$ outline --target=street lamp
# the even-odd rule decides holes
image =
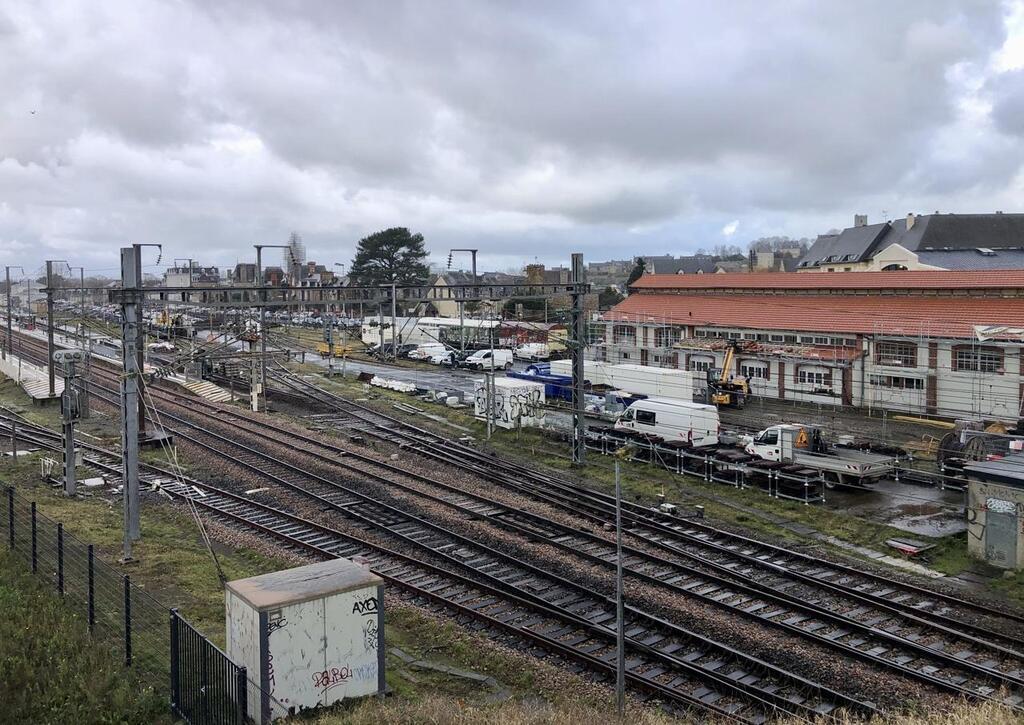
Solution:
[[[84,274],[84,266],[72,267],[69,264],[69,271],[72,271],[76,269],[80,271],[80,325],[81,335],[83,338],[83,345],[85,345],[86,330],[85,329],[85,297]]]
[[[256,254],[256,270],[254,285],[260,289],[259,320],[259,331],[261,342],[261,384],[264,401],[264,412],[267,407],[266,384],[266,343],[265,314],[266,292],[262,272],[262,249],[272,248],[288,249],[291,257],[291,246],[279,244],[255,244]],[[295,262],[294,257],[290,261]]]
[[[477,266],[476,262],[478,249],[464,248],[454,248],[450,250],[448,260],[448,269],[451,269],[454,252],[469,252],[472,256],[472,273],[474,287],[477,283]],[[461,352],[465,353],[465,340],[464,315],[464,300],[460,298],[459,302],[460,334]],[[463,293],[460,297],[464,297]]]
[[[335,262],[333,266],[342,268],[342,278],[344,275],[345,263]],[[343,316],[348,316],[344,300],[342,299],[342,307],[341,309]],[[361,302],[360,305],[360,316],[362,315],[361,310]],[[342,280],[339,278],[339,282]]]

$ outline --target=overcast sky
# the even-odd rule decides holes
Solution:
[[[252,244],[283,242],[292,229],[304,236],[311,259],[347,263],[359,237],[388,226],[406,226],[423,234],[436,262],[452,247],[480,247],[483,267],[505,269],[535,260],[557,264],[579,250],[591,261],[651,253],[683,254],[724,242],[742,244],[764,235],[808,236],[850,224],[858,211],[875,221],[912,212],[1022,210],[1024,145],[1024,11],[1019,4],[984,0],[644,2],[321,1],[101,2],[8,0],[0,6],[0,262],[35,269],[47,257],[115,274],[118,247],[130,242],[162,242],[165,262],[188,256],[224,266],[253,258]]]

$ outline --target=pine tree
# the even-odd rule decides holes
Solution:
[[[426,282],[430,272],[426,261],[428,254],[424,246],[424,237],[420,234],[412,234],[407,228],[398,227],[384,230],[370,235],[360,240],[350,268],[350,276],[356,284],[368,286],[389,284],[393,282],[402,285],[420,285]]]
[[[599,309],[609,309],[613,307],[623,300],[625,297],[612,287],[609,286],[599,293],[598,300],[598,305]]]
[[[635,265],[628,278],[626,284],[627,288],[630,286],[636,281],[646,272],[646,263],[643,257],[637,257],[635,261]]]

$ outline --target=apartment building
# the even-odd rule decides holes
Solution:
[[[591,345],[589,353],[594,359],[699,370],[721,367],[729,345],[738,347],[733,374],[747,376],[754,394],[769,398],[952,417],[1017,420],[1024,397],[1024,332],[1024,271],[896,271],[799,275],[785,273],[696,275],[646,275],[632,285],[630,297],[602,316],[599,326],[603,334]]]

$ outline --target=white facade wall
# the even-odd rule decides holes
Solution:
[[[815,337],[856,341],[852,347],[847,347],[849,363],[790,358],[783,359],[771,354],[742,354],[738,356],[741,366],[745,360],[767,364],[768,378],[750,377],[752,392],[759,396],[827,405],[847,404],[868,409],[882,409],[913,414],[927,414],[953,418],[998,419],[1012,421],[1023,415],[1024,377],[1022,367],[1022,346],[1018,343],[979,343],[967,339],[857,335],[850,333],[815,333],[752,329],[731,331],[741,334],[796,336],[798,345],[806,344],[800,338]],[[680,347],[669,352],[650,347],[644,354],[643,341],[654,339],[654,328],[665,327],[664,323],[607,322],[604,340],[591,348],[591,357],[615,364],[624,363],[639,364],[644,357],[649,365],[692,369],[694,361],[706,361],[714,367],[722,367],[725,352],[684,347],[688,338],[694,331],[686,326],[676,326],[684,333]],[[957,349],[972,352],[997,352],[1001,362],[997,370],[958,370],[956,359]],[[878,359],[876,345],[880,342],[894,342],[915,345],[916,351],[909,365],[894,364],[890,358]],[[800,380],[800,369],[808,374],[831,372],[829,386]],[[615,326],[634,329],[633,335],[615,335]],[[704,375],[695,372],[694,383],[697,389],[704,387]],[[830,388],[831,394],[822,392],[822,388]],[[762,343],[770,350],[771,341]],[[844,379],[844,366],[850,367]]]

